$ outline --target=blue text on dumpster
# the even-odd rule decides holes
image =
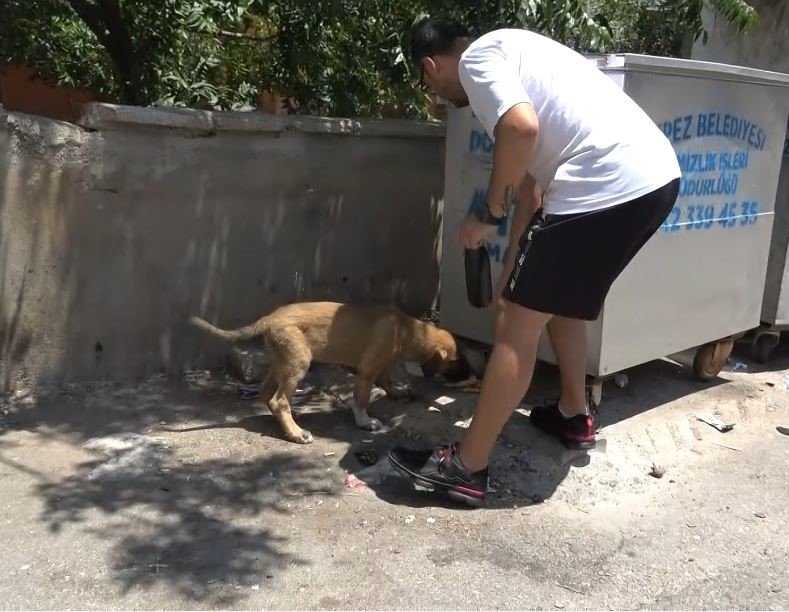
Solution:
[[[678,151],[677,158],[682,172],[677,203],[661,227],[664,232],[676,232],[682,229],[689,231],[701,231],[716,228],[731,229],[756,224],[761,211],[759,201],[748,198],[739,192],[742,185],[741,175],[751,166],[753,152],[763,151],[767,141],[766,133],[758,124],[746,118],[734,114],[718,112],[701,112],[676,117],[660,124],[661,129],[673,144],[688,144],[691,148]],[[696,148],[686,141],[698,140],[700,145],[706,137],[725,136],[725,144],[718,149]]]

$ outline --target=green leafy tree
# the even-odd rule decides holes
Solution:
[[[0,0],[0,61],[22,61],[35,67],[42,75],[70,85],[87,86],[123,103],[141,105],[160,104],[222,109],[252,108],[261,89],[274,90],[287,98],[290,112],[328,115],[425,117],[427,98],[414,87],[404,35],[419,15],[444,15],[462,20],[478,34],[497,27],[526,27],[548,35],[580,51],[629,51],[681,56],[689,38],[705,37],[701,19],[704,6],[712,7],[743,32],[756,21],[756,11],[744,0],[323,0],[23,0]]]

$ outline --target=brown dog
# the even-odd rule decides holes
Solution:
[[[447,331],[406,315],[393,307],[348,305],[331,302],[309,302],[292,304],[277,309],[250,325],[236,330],[222,330],[197,317],[190,319],[193,324],[215,336],[231,341],[242,341],[262,337],[271,365],[266,378],[261,387],[261,396],[279,422],[288,440],[304,444],[312,442],[312,435],[298,426],[292,417],[290,403],[292,395],[313,361],[348,366],[356,371],[353,408],[356,425],[369,431],[381,428],[381,422],[369,416],[367,411],[373,384],[377,383],[391,396],[396,394],[388,375],[389,368],[397,361],[414,361],[420,363],[424,374],[430,376],[439,373],[450,379],[456,380],[469,377],[469,365],[461,355],[454,337]]]

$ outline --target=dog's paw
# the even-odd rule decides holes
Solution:
[[[367,416],[366,419],[357,418],[356,423],[358,427],[364,430],[371,431],[376,431],[380,430],[383,426],[382,422],[375,418]]]
[[[294,436],[287,436],[290,441],[299,444],[310,444],[313,442],[313,438],[312,433],[305,429],[301,429],[298,435]]]

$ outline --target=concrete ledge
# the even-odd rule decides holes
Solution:
[[[143,129],[169,129],[189,134],[195,136],[212,136],[215,132],[215,128],[211,113],[199,110],[171,108],[148,108],[101,103],[89,103],[84,106],[82,114],[77,124],[85,128],[94,130]]]
[[[362,120],[305,116],[292,116],[270,115],[254,112],[212,112],[190,109],[162,108],[147,108],[98,103],[91,103],[84,106],[82,115],[78,124],[88,129],[97,130],[142,129],[167,129],[186,133],[196,136],[211,136],[219,132],[278,133],[293,131],[305,133],[389,137],[430,137],[443,138],[445,134],[444,124],[395,119],[377,120]]]
[[[362,120],[291,115],[292,116],[270,115],[253,112],[217,112],[212,114],[214,119],[217,131],[274,132],[296,131],[308,133],[392,137],[444,137],[445,129],[443,124],[395,119],[379,120]]]

